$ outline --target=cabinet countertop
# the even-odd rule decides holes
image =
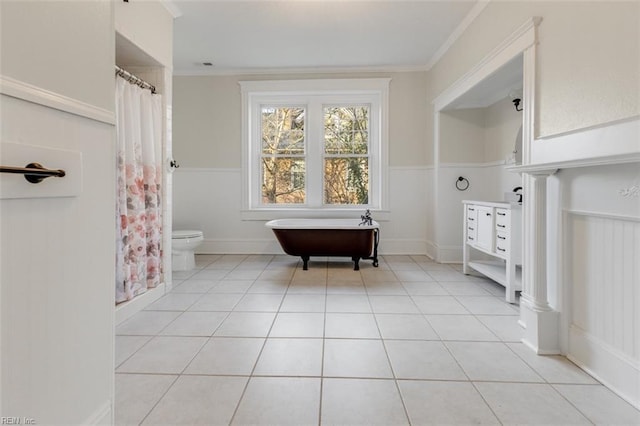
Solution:
[[[502,208],[513,209],[522,208],[521,204],[516,202],[496,201],[489,201],[467,200],[463,200],[462,203],[465,204],[471,204],[484,206]]]

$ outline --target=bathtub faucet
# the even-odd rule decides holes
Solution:
[[[367,225],[371,226],[372,224],[373,219],[372,217],[369,209],[367,209],[364,215],[361,215],[362,222],[358,225]]]

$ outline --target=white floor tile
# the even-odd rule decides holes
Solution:
[[[591,424],[578,410],[569,403],[549,385],[545,384],[517,383],[494,383],[478,382],[475,386],[501,422],[505,424],[561,425]]]
[[[543,382],[543,379],[503,343],[479,342],[448,342],[445,343],[453,355],[462,367],[469,378],[474,381],[484,381],[527,382]]]
[[[279,312],[312,312],[321,313],[325,312],[325,295],[303,294],[287,294],[284,299],[280,308]]]
[[[370,378],[392,378],[392,372],[381,340],[358,340],[326,339],[324,351],[324,377],[347,377]]]
[[[222,280],[208,292],[212,294],[215,293],[244,293],[248,291],[248,289],[252,287],[255,281],[256,280]]]
[[[164,311],[140,311],[116,327],[116,335],[147,335],[152,336],[157,334],[162,331],[165,327],[179,316],[182,312]]]
[[[322,339],[291,339],[269,338],[266,342],[256,366],[254,375],[280,376],[320,376],[322,368],[323,343]]]
[[[207,267],[207,268],[197,272],[191,278],[198,280],[220,280],[226,277],[231,271],[223,269],[208,269],[212,264]]]
[[[373,314],[330,313],[326,313],[325,337],[330,338],[357,338],[380,339],[380,334]]]
[[[297,337],[316,338],[323,337],[324,331],[324,314],[320,313],[278,313],[269,337]]]
[[[335,281],[328,281],[326,289],[326,293],[329,295],[335,294],[356,295],[367,295],[366,290],[364,284],[361,282]]]
[[[139,425],[178,377],[174,375],[124,374],[115,374],[115,425]]]
[[[234,338],[214,337],[207,342],[185,370],[186,374],[229,375],[250,375],[255,365],[256,361],[263,346],[264,342],[264,338]]]
[[[296,281],[292,280],[286,294],[319,294],[321,295],[326,294],[327,288],[326,281],[322,280],[314,280],[302,280]]]
[[[326,425],[398,425],[409,424],[396,386],[393,380],[351,379],[340,379],[324,378],[323,382],[322,403],[322,415],[321,424]]]
[[[161,332],[162,335],[185,336],[211,336],[227,316],[227,312],[184,312],[170,324]]]
[[[166,311],[184,311],[194,304],[198,299],[202,297],[202,294],[188,293],[169,293],[162,297],[152,304],[145,308],[145,310]]]
[[[230,421],[248,379],[241,377],[181,376],[144,421],[144,425],[227,425]]]
[[[480,321],[503,341],[506,342],[520,342],[523,336],[523,329],[518,322],[519,316],[491,315],[479,315],[475,317]]]
[[[190,306],[189,311],[231,311],[241,299],[243,295],[242,294],[224,293],[209,293],[204,295],[196,302]]]
[[[442,342],[430,341],[386,340],[385,344],[392,367],[396,377],[400,379],[420,379],[443,380],[467,380],[466,376]]]
[[[219,283],[215,280],[203,280],[189,279],[174,287],[171,293],[207,293],[214,287]]]
[[[500,339],[486,327],[475,317],[471,315],[425,315],[426,318],[432,327],[442,340],[463,341],[499,341]]]
[[[563,356],[546,356],[538,355],[521,343],[510,343],[506,345],[511,349],[541,376],[549,383],[568,384],[597,384],[598,382]]]
[[[275,269],[265,269],[259,276],[256,280],[263,281],[286,281],[287,285],[293,275],[294,269],[286,267]]]
[[[238,425],[246,425],[250,424],[259,425],[310,425],[318,423],[320,406],[320,391],[321,383],[319,378],[306,378],[252,377],[247,387],[232,423]]]
[[[608,389],[601,385],[554,385],[554,388],[567,399],[587,417],[591,421],[596,424],[623,425],[640,425],[640,411],[635,408]]]
[[[374,313],[386,313],[409,314],[418,314],[420,313],[410,296],[382,295],[370,295],[369,299]]]
[[[198,255],[196,270],[175,273],[173,291],[116,328],[116,424],[312,424],[434,424],[591,423],[640,424],[639,412],[561,356],[538,356],[521,344],[522,330],[518,323],[519,306],[504,302],[504,287],[490,280],[462,274],[460,265],[437,264],[425,256],[383,256],[377,269],[367,260],[357,272],[348,258],[313,257],[308,271],[303,271],[301,259],[284,255]]]
[[[430,282],[434,280],[430,274],[421,269],[419,270],[393,270],[398,280],[402,282]]]
[[[492,295],[481,286],[474,282],[462,281],[464,282],[441,282],[441,285],[445,292],[451,295],[456,296],[488,296]]]
[[[224,278],[224,280],[255,280],[259,277],[262,272],[263,271],[259,269],[257,270],[235,269],[228,273]]]
[[[442,285],[436,282],[402,282],[403,287],[404,287],[408,294],[413,295],[449,295],[449,293],[444,289]]]
[[[172,374],[181,373],[206,342],[208,338],[198,337],[155,337],[117,368],[116,372],[143,373]]]
[[[243,297],[234,308],[234,311],[253,312],[277,312],[284,296],[280,294],[276,295],[270,294],[245,294]]]
[[[362,313],[370,313],[372,312],[368,297],[365,295],[351,295],[343,294],[339,295],[333,294],[328,294],[326,297],[326,312]]]
[[[469,314],[469,311],[452,296],[412,296],[414,302],[421,312],[425,314]]]
[[[438,336],[426,320],[423,315],[401,314],[375,314],[376,318],[381,335],[383,339],[406,339],[429,340],[437,340]]]
[[[411,423],[415,425],[456,425],[489,424],[496,425],[501,424],[471,383],[467,382],[437,381],[408,381],[402,380],[398,383]]]
[[[119,366],[123,362],[132,355],[138,350],[152,338],[151,336],[115,336],[115,367]]]
[[[268,334],[275,317],[275,313],[249,312],[232,312],[229,315],[216,331],[214,336],[240,337],[266,337]]]
[[[374,282],[368,282],[365,284],[365,288],[368,295],[372,296],[393,295],[406,296],[408,295],[407,291],[403,285],[399,282],[372,281]]]
[[[254,294],[252,293],[275,294],[283,294],[287,291],[289,284],[289,280],[273,279],[267,279],[262,277],[255,281],[247,291],[247,293]]]
[[[468,310],[473,314],[482,315],[518,315],[518,307],[508,303],[502,298],[491,296],[456,296],[456,299]]]

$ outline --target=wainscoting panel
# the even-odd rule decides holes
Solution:
[[[203,231],[205,240],[196,252],[201,253],[279,254],[283,253],[271,231],[263,225],[269,218],[250,220],[242,220],[242,169],[187,168],[183,167],[173,173],[173,229],[195,229]],[[390,207],[386,218],[374,217],[381,225],[380,254],[427,254],[427,229],[430,214],[428,200],[430,196],[432,170],[427,167],[390,167],[389,172],[389,195]]]
[[[570,285],[568,296],[572,302],[569,328],[568,357],[602,381],[616,390],[623,398],[638,407],[640,403],[640,218],[593,213],[570,211],[565,214],[567,234],[566,252],[568,281]]]

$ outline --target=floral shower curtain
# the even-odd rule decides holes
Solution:
[[[161,147],[162,121],[161,96],[130,83],[120,77],[116,77],[117,181],[117,210],[116,303],[127,301],[160,283],[162,272],[162,228],[161,205],[162,162]]]

